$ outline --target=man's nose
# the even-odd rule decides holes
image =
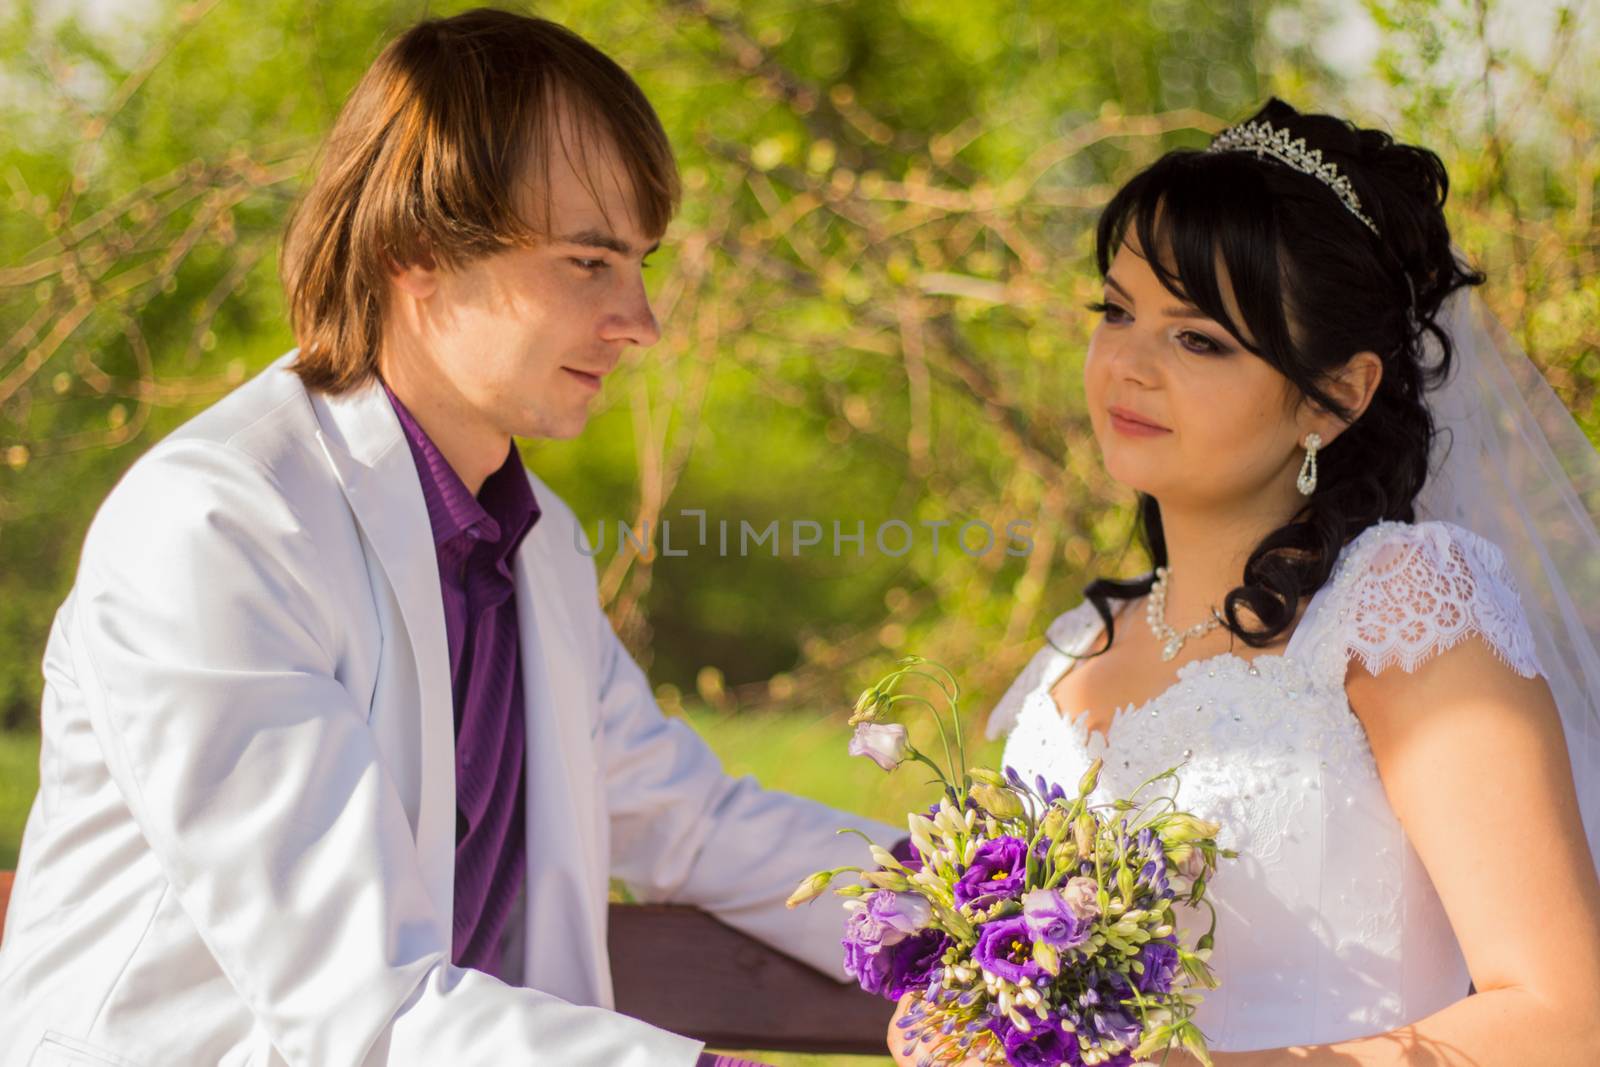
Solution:
[[[620,341],[641,347],[647,347],[656,343],[660,338],[660,328],[651,306],[648,294],[641,275],[633,281],[615,313],[608,317],[602,328],[603,339],[610,341]]]

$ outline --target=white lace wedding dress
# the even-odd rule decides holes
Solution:
[[[1540,673],[1529,628],[1498,547],[1459,526],[1434,520],[1416,524],[1384,522],[1365,530],[1345,548],[1281,654],[1227,653],[1181,665],[1172,686],[1142,706],[1118,710],[1104,740],[1057,710],[1049,691],[1074,661],[1046,644],[1014,683],[990,716],[990,737],[1010,731],[1002,760],[1031,782],[1038,774],[1071,790],[1095,756],[1105,757],[1097,798],[1126,795],[1149,775],[1183,762],[1180,806],[1223,824],[1219,843],[1241,855],[1222,862],[1210,888],[1219,915],[1213,964],[1220,982],[1196,1016],[1214,1050],[1239,1051],[1336,1041],[1383,1032],[1424,1017],[1467,994],[1470,976],[1431,880],[1388,803],[1362,727],[1350,708],[1343,682],[1352,655],[1375,673],[1394,664],[1410,671],[1429,657],[1475,634],[1523,677]],[[1075,654],[1095,647],[1103,625],[1087,601],[1058,618],[1047,631],[1055,645]],[[1205,932],[1210,915],[1202,910],[1184,915],[1192,937]]]

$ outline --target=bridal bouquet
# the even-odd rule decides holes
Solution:
[[[1148,778],[1131,796],[1108,803],[1090,803],[1101,766],[1096,760],[1071,796],[1040,778],[1030,786],[1014,772],[967,767],[961,738],[958,685],[948,669],[912,656],[860,696],[850,722],[857,728],[849,748],[891,770],[907,761],[927,764],[937,775],[943,794],[927,812],[909,815],[911,855],[901,858],[873,844],[874,871],[848,866],[815,873],[789,899],[790,908],[817,899],[840,874],[855,873],[857,882],[836,889],[849,913],[844,941],[847,971],[868,991],[896,1001],[911,994],[911,1006],[898,1022],[907,1058],[954,1063],[968,1059],[1027,1067],[1124,1067],[1181,1046],[1209,1066],[1203,1035],[1191,1019],[1205,989],[1217,986],[1208,965],[1216,918],[1205,893],[1219,856],[1235,855],[1216,846],[1219,825],[1178,810],[1176,769]],[[885,718],[900,703],[925,705],[938,724],[947,767],[910,745],[905,726]],[[1175,901],[1212,910],[1212,928],[1188,948],[1176,928]],[[936,686],[952,719],[950,732],[934,702],[908,688]]]

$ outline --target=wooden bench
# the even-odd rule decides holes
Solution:
[[[851,986],[841,985],[694,908],[682,906],[613,904],[609,913],[609,949],[618,1011],[701,1041],[716,1049],[885,1054],[886,1036],[893,1005]],[[14,872],[0,870],[0,929],[12,886]]]

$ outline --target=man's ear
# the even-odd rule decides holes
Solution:
[[[1341,369],[1324,384],[1323,389],[1333,399],[1339,402],[1350,414],[1350,424],[1359,418],[1369,405],[1379,386],[1383,375],[1382,359],[1375,353],[1368,350],[1353,355]],[[1319,433],[1325,445],[1338,437],[1350,425],[1332,413],[1319,411],[1316,424],[1307,428]]]
[[[438,266],[431,253],[423,251],[411,263],[404,265],[390,264],[390,280],[401,291],[418,300],[425,300],[438,289]]]

